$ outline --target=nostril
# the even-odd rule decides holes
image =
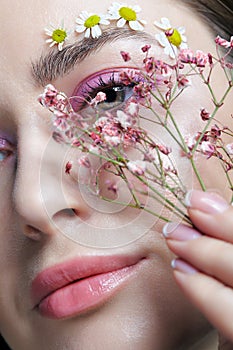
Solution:
[[[26,236],[31,239],[37,241],[41,240],[42,232],[34,227],[30,225],[29,225],[24,228],[24,232],[25,236]]]

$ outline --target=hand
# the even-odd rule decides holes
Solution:
[[[163,233],[167,240],[167,244],[170,250],[179,257],[171,262],[174,269],[174,276],[177,283],[189,300],[200,310],[219,332],[223,334],[229,341],[222,346],[221,349],[229,349],[230,342],[233,342],[233,207],[228,204],[225,200],[216,193],[204,192],[195,190],[188,193],[186,199],[189,214],[195,229],[182,224],[169,223],[164,226]]]

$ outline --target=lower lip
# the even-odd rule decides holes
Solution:
[[[117,289],[133,275],[135,274],[138,264],[123,268],[118,270],[96,275],[77,281],[57,290],[46,297],[39,303],[38,308],[40,314],[45,317],[55,319],[70,318],[89,310],[108,300],[117,290]]]

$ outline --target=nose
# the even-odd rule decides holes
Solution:
[[[67,148],[63,145],[58,144],[47,132],[44,132],[38,128],[34,130],[25,130],[19,135],[18,158],[14,189],[13,194],[14,207],[19,217],[23,233],[30,238],[37,240],[44,236],[53,235],[62,226],[67,225],[67,220],[76,220],[87,216],[88,208],[78,191],[78,187],[77,182],[73,180],[71,176],[65,174],[65,167],[67,152]],[[59,221],[59,227],[56,225]]]

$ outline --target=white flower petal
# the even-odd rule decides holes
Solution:
[[[53,30],[46,28],[45,29],[45,34],[51,36],[53,32]]]
[[[97,37],[101,36],[102,32],[99,26],[100,25],[95,25],[97,26],[92,27],[92,32],[91,30],[92,34],[93,39],[94,38],[99,38]]]
[[[76,32],[81,33],[85,31],[86,29],[87,28],[83,25],[80,25],[76,26]]]
[[[183,35],[181,35],[181,37],[182,41],[186,43],[187,41],[187,37]]]
[[[163,33],[156,34],[155,37],[157,41],[158,41],[160,45],[164,47],[168,45],[169,43],[165,34],[162,32]]]
[[[55,41],[52,41],[50,45],[49,46],[49,47],[53,47],[56,43]]]
[[[83,19],[79,18],[77,18],[76,21],[77,24],[82,25],[83,25],[85,21]]]
[[[126,24],[126,20],[124,18],[120,18],[117,23],[117,27],[121,28],[122,27]]]
[[[145,20],[143,20],[139,19],[141,20],[137,20],[144,25],[148,24],[147,23],[147,21]]]
[[[89,38],[91,33],[90,27],[89,29],[88,27],[85,32],[85,36],[84,34],[85,38]]]
[[[129,25],[131,29],[138,31],[141,31],[145,28],[137,21],[129,21]]]
[[[131,7],[133,8],[132,9],[137,13],[141,12],[141,7],[139,5],[135,5]]]
[[[82,11],[80,15],[81,18],[85,20],[89,18],[91,15],[91,14],[86,11]]]
[[[180,34],[184,34],[185,32],[185,27],[181,26],[183,27],[178,27],[177,30],[178,30]]]
[[[109,25],[110,23],[110,21],[106,19],[101,19],[99,23],[103,25]]]
[[[53,40],[51,37],[50,39],[46,39],[46,43],[50,43],[54,41]]]
[[[170,28],[171,28],[171,26],[170,22],[166,17],[162,17],[160,22],[156,21],[155,20],[154,25],[164,30],[166,30]]]
[[[61,51],[62,51],[63,47],[64,41],[58,44],[58,50]]]
[[[181,49],[187,49],[188,47],[187,43],[181,43],[179,47]]]
[[[169,56],[173,59],[177,56],[177,47],[173,45],[170,45],[169,43],[170,48],[169,52]]]

